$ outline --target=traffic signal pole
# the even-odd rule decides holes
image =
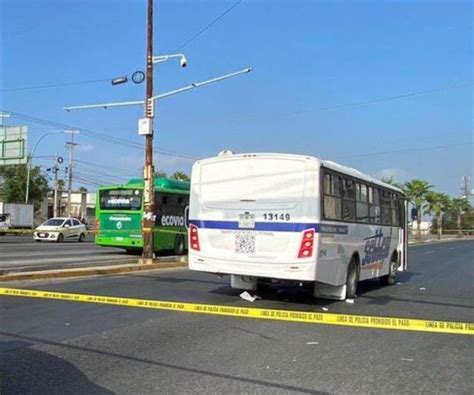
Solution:
[[[151,133],[146,135],[145,148],[144,179],[144,212],[142,221],[143,239],[143,248],[142,257],[140,261],[141,264],[149,264],[153,263],[153,231],[155,215],[154,212],[154,194],[153,175],[154,171],[153,162],[153,121],[154,113],[153,108],[154,104],[153,99],[153,0],[148,0],[147,13],[147,36],[146,77],[145,117],[149,119],[150,125]]]

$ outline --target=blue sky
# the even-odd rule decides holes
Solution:
[[[225,147],[240,152],[285,152],[309,154],[337,161],[375,176],[392,175],[400,181],[416,178],[426,179],[439,190],[454,195],[458,195],[461,176],[473,174],[472,26],[473,10],[470,1],[290,1],[244,0],[205,32],[182,49],[190,63],[184,70],[175,61],[160,65],[155,73],[155,92],[162,92],[251,66],[255,69],[249,74],[163,100],[158,106],[155,121],[156,147],[198,157],[212,156]],[[101,79],[144,69],[146,0],[98,0],[92,1],[6,0],[1,3],[0,109],[102,133],[136,143],[143,143],[137,132],[137,119],[143,115],[140,107],[64,113],[62,106],[143,99],[145,85],[128,84],[114,87],[108,82],[64,86],[46,89],[4,90],[47,84]],[[171,53],[236,1],[155,1],[155,54]],[[143,155],[141,150],[82,133],[78,137],[77,159],[87,163],[78,164],[77,172],[92,190],[94,183],[118,181],[140,171]],[[189,170],[193,160],[182,156],[156,155],[156,167],[168,171]],[[29,125],[31,146],[44,132],[60,129],[53,125],[29,121],[13,115],[6,123]],[[65,136],[47,136],[37,151],[37,155],[67,154],[64,146]],[[349,104],[436,89],[440,91],[354,106]],[[36,163],[48,167],[50,159],[39,158]]]

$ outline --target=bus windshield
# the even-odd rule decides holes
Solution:
[[[142,191],[138,189],[113,189],[111,190],[103,190],[99,192],[100,200],[100,209],[117,210],[140,210],[142,205]]]

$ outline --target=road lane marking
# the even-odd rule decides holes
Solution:
[[[36,290],[8,288],[0,287],[0,295],[31,298],[48,299],[110,305],[115,305],[139,308],[186,312],[191,313],[227,316],[281,321],[356,327],[399,330],[453,334],[474,335],[474,323],[441,321],[378,316],[369,316],[328,313],[321,313],[302,311],[279,310],[258,308],[253,308],[180,302],[93,295],[55,292]]]
[[[425,254],[431,254],[436,252],[433,250],[429,250],[431,251],[426,251]]]

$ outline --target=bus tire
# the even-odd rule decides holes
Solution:
[[[393,254],[389,265],[389,272],[387,275],[380,277],[380,280],[381,284],[390,286],[395,284],[398,270],[398,262],[397,258],[395,254]]]
[[[57,242],[60,243],[64,242],[64,235],[61,233],[58,235]]]
[[[359,278],[359,269],[357,261],[353,256],[348,266],[346,282],[346,299],[353,299],[358,295],[356,295]]]
[[[185,249],[185,244],[183,235],[177,235],[175,239],[174,248],[174,254],[177,255],[184,255]]]

